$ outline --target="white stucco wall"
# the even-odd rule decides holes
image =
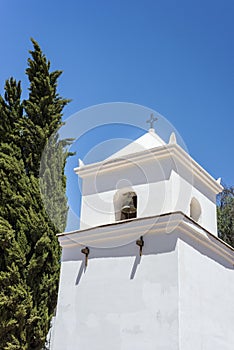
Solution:
[[[234,305],[233,301],[234,289],[234,251],[220,240],[206,231],[181,213],[159,217],[133,220],[130,230],[127,222],[115,225],[60,235],[60,241],[63,247],[58,303],[52,342],[54,350],[110,350],[143,350],[232,350],[234,345]],[[86,243],[91,235],[91,242],[100,239],[100,247],[104,247],[103,238],[109,248],[94,248],[89,244],[90,252],[87,270],[84,265],[84,256],[79,245],[79,237],[86,235]],[[135,241],[140,235],[144,234],[143,254],[141,258]],[[125,234],[133,234],[131,242],[125,244]],[[123,246],[111,245],[110,238],[112,242]],[[168,231],[168,224],[172,229]]]
[[[193,178],[185,178],[174,171],[172,171],[170,179],[171,194],[167,196],[168,202],[169,212],[180,211],[190,217],[190,205],[192,198],[196,198],[201,206],[201,216],[197,222],[204,228],[213,234],[217,236],[217,220],[216,197],[212,191],[207,188],[203,183],[197,181]]]
[[[204,184],[195,180],[186,168],[173,164],[172,159],[164,159],[156,162],[144,163],[140,168],[136,166],[128,167],[117,171],[98,174],[94,177],[93,175],[83,179],[80,228],[82,229],[115,222],[115,216],[114,197],[119,188],[123,189],[126,184],[130,184],[132,190],[136,192],[138,205],[137,212],[137,217],[144,217],[180,211],[189,216],[190,214],[190,202],[193,197],[199,201],[202,211],[202,213],[198,223],[210,232],[217,235],[216,212],[216,197],[212,191]]]
[[[185,350],[189,349],[194,350],[234,350],[234,304],[233,300],[234,292],[234,273],[233,266],[227,264],[224,260],[217,261],[215,254],[209,256],[209,251],[207,248],[200,251],[199,246],[192,247],[191,245],[180,240],[179,245],[179,327],[179,336],[180,350]]]
[[[177,250],[174,239],[168,236],[158,236],[148,239],[144,248],[144,254],[140,261],[138,248],[134,242],[123,247],[108,249],[91,249],[90,257],[87,270],[83,274],[83,262],[84,256],[80,252],[80,248],[72,248],[64,249],[57,311],[54,335],[53,350],[142,350],[174,350],[179,349],[178,344],[178,277]]]

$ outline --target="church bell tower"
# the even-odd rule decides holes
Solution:
[[[178,145],[174,132],[166,143],[157,134],[153,127],[154,117],[151,115],[149,131],[104,161],[87,165],[81,164],[75,171],[82,180],[82,196],[80,226],[80,230],[58,234],[58,238],[62,248],[62,256],[58,303],[52,345],[53,350],[189,350],[211,350],[215,349],[232,350],[234,343],[234,333],[232,329],[234,322],[234,305],[233,301],[234,289],[234,250],[217,237],[216,195],[223,190],[220,182],[211,176],[185,151]]]

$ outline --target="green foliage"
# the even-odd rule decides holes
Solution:
[[[50,63],[42,52],[36,41],[32,39],[34,50],[30,52],[33,57],[28,59],[28,63],[29,67],[26,70],[30,84],[29,93],[29,98],[23,102],[24,109],[26,113],[26,118],[23,119],[24,123],[21,124],[23,132],[22,143],[24,150],[23,154],[27,171],[31,172],[38,177],[39,172],[41,155],[47,140],[62,124],[62,112],[64,107],[70,100],[61,98],[57,92],[57,80],[62,72],[60,71],[55,71],[50,73]]]
[[[15,237],[15,232],[7,221],[0,216],[0,253],[1,259],[0,263],[1,267],[0,276],[0,283],[1,287],[0,294],[0,312],[1,318],[0,337],[1,349],[27,349],[26,344],[26,325],[27,321],[30,317],[30,310],[32,306],[32,300],[29,289],[26,283],[23,275],[26,261],[25,260],[25,256],[20,246]]]
[[[53,220],[59,230],[62,231],[65,229],[64,224],[66,222],[67,212],[68,209],[64,189],[66,185],[66,178],[63,171],[66,161],[67,157],[74,154],[67,151],[67,147],[73,141],[70,139],[62,140],[58,140],[58,134],[54,133],[47,142],[45,147],[41,158],[40,169],[40,185],[41,193],[45,209],[49,215]]]
[[[57,79],[61,75],[61,71],[49,72],[50,65],[37,43],[32,39],[34,50],[30,52],[33,57],[28,60],[29,66],[26,72],[30,83],[28,100],[21,101],[21,88],[20,83],[11,78],[5,82],[5,95],[0,97],[0,178],[0,269],[0,349],[7,350],[17,349],[22,350],[42,350],[50,326],[50,322],[56,305],[59,274],[60,250],[56,235],[59,231],[64,230],[67,216],[67,202],[65,193],[66,179],[64,175],[64,169],[67,157],[71,154],[65,148],[72,140],[59,141],[55,130],[62,125],[62,111],[68,100],[62,99],[57,93]]]
[[[218,202],[217,212],[218,224],[218,233],[219,237],[223,239],[226,242],[234,247],[234,187],[226,187],[223,192],[219,195]]]

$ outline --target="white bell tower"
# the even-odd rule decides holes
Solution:
[[[80,167],[75,169],[76,173],[83,179],[81,214],[80,228],[83,229],[101,225],[114,223],[119,220],[121,203],[120,196],[133,191],[137,197],[137,218],[155,216],[180,211],[193,219],[216,236],[217,235],[216,218],[216,194],[222,190],[220,183],[216,181],[189,156],[176,142],[175,134],[172,134],[167,145],[151,127],[150,131],[103,162]]]
[[[82,179],[82,197],[80,230],[58,235],[62,250],[61,273],[58,302],[52,346],[53,350],[176,350],[211,350],[215,349],[232,350],[234,342],[234,305],[233,301],[234,289],[234,250],[217,237],[216,210],[216,195],[223,189],[219,182],[214,179],[178,145],[173,132],[167,144],[157,135],[151,125],[147,133],[104,161],[88,165],[81,164],[75,171]]]

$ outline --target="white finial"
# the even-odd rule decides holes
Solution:
[[[221,184],[221,177],[217,179],[216,182],[219,184]]]
[[[83,161],[80,159],[78,161],[79,167],[83,167],[84,165]]]
[[[170,136],[169,143],[170,144],[177,144],[177,141],[176,136],[174,132],[172,132]]]
[[[154,122],[155,122],[159,119],[156,117],[154,117],[153,113],[151,113],[150,118],[150,119],[146,121],[146,123],[150,123],[150,130],[149,128],[150,132],[152,130],[154,130]]]

